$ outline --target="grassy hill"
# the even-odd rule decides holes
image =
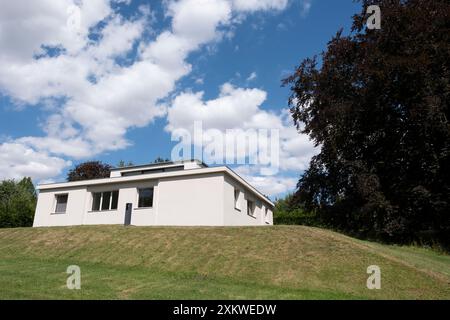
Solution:
[[[118,226],[84,226],[78,227],[0,229],[0,299],[33,299],[37,298],[78,299],[312,299],[450,299],[450,256],[419,248],[388,246],[358,240],[325,230],[299,226],[254,227],[242,228],[199,228],[126,227]],[[66,268],[70,265],[80,265],[82,277],[82,290],[67,290],[66,285]],[[381,290],[367,290],[366,285],[367,276],[366,270],[369,265],[379,265],[382,275]]]

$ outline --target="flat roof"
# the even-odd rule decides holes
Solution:
[[[143,174],[131,176],[110,177],[106,178],[68,182],[41,184],[37,186],[37,190],[47,190],[77,187],[83,187],[108,184],[113,183],[122,183],[147,180],[154,179],[158,179],[181,176],[199,175],[206,174],[222,173],[227,174],[236,180],[245,187],[250,190],[253,191],[258,198],[269,204],[273,207],[274,203],[268,198],[227,166],[221,166],[217,167],[209,167],[186,170],[168,172]]]
[[[195,159],[190,159],[192,160],[171,161],[167,161],[163,162],[153,163],[138,165],[119,167],[112,168],[111,171],[117,171],[135,169],[139,169],[143,168],[154,167],[170,165],[178,165],[191,162],[195,162],[203,166],[204,167],[209,167],[205,163],[199,160]]]

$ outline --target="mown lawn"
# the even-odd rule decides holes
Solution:
[[[76,227],[0,229],[0,299],[450,299],[450,256],[422,248],[389,246],[353,239],[328,230],[298,226],[253,227],[243,228],[180,228],[101,226]],[[66,286],[66,268],[70,265],[78,265],[81,269],[81,290],[69,290]],[[381,290],[369,290],[366,286],[367,275],[366,270],[369,265],[378,265],[381,269]]]

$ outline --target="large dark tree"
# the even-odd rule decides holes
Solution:
[[[407,1],[380,0],[376,1],[362,1],[362,13],[353,17],[352,33],[346,37],[339,31],[319,58],[308,58],[301,63],[294,74],[283,82],[291,87],[290,109],[295,123],[301,132],[308,134],[322,150],[312,160],[309,168],[300,179],[294,201],[315,211],[326,225],[362,236],[400,242],[429,239],[449,243],[450,233],[450,132],[449,120],[450,84],[450,1],[413,0]],[[381,8],[381,30],[369,30],[366,26],[366,7],[374,3]]]
[[[67,176],[67,181],[77,181],[95,179],[102,178],[106,178],[110,176],[110,171],[112,167],[108,164],[105,164],[99,161],[92,161],[83,163],[77,165],[74,169],[70,170]]]

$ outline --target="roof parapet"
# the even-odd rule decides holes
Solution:
[[[204,168],[209,167],[204,163],[199,160],[193,159],[192,160],[172,161],[140,165],[115,168],[111,169],[110,178],[116,177],[132,175],[136,175],[150,173],[164,172],[171,171],[186,170]]]

